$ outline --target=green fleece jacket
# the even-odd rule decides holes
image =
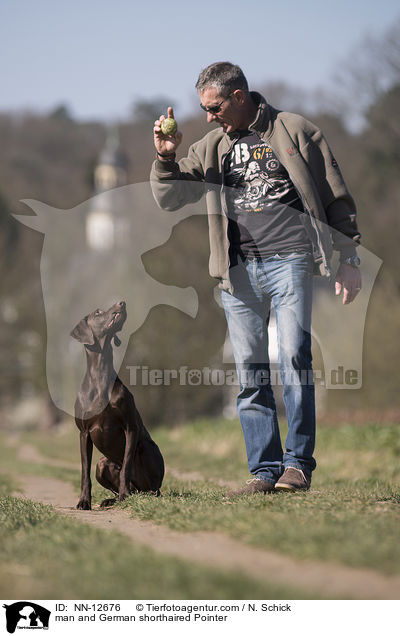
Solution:
[[[270,146],[286,169],[302,201],[306,213],[300,216],[311,239],[316,272],[330,277],[330,260],[333,248],[340,250],[342,259],[355,253],[355,248],[361,237],[357,229],[355,203],[347,189],[339,168],[328,145],[321,132],[315,125],[299,115],[274,109],[257,93],[250,93],[258,107],[257,114],[249,129],[253,130]],[[224,162],[238,137],[235,133],[228,134],[219,128],[211,131],[189,148],[188,156],[177,162],[156,160],[153,164],[150,178],[153,194],[157,203],[162,209],[175,210],[187,204],[196,202],[205,194],[208,214],[210,247],[210,274],[219,280],[222,288],[232,292],[233,288],[229,276],[229,255],[228,220],[224,194]]]

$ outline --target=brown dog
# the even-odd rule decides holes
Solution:
[[[113,365],[112,339],[117,347],[121,343],[116,333],[120,331],[126,319],[126,303],[121,301],[105,311],[98,309],[81,320],[70,334],[85,346],[87,361],[87,370],[81,385],[75,405],[75,420],[80,432],[81,463],[82,467],[81,494],[76,508],[86,510],[91,509],[91,481],[90,474],[93,445],[104,455],[99,461],[96,467],[96,479],[103,487],[112,491],[121,501],[134,492],[143,492],[150,491],[159,495],[164,473],[164,461],[159,449],[146,430],[135,404],[133,396],[117,375]],[[116,499],[102,501],[102,506],[109,505]]]

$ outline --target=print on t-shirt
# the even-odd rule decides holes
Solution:
[[[281,251],[295,250],[306,251],[310,250],[310,242],[300,216],[304,211],[302,203],[286,169],[266,142],[260,139],[255,132],[247,130],[239,132],[240,136],[226,159],[224,181],[227,187],[226,191],[229,219],[229,236],[231,248],[246,255],[251,254],[265,256]]]
[[[229,168],[225,176],[225,181],[227,185],[238,189],[238,193],[233,196],[232,202],[236,210],[261,212],[265,206],[269,207],[278,201],[287,205],[292,205],[299,198],[286,170],[278,160],[270,147],[259,139],[255,133],[250,133],[236,144],[227,160]]]

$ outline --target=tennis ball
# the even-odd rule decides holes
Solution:
[[[164,135],[173,135],[177,130],[177,122],[172,118],[166,118],[168,119],[164,119],[161,123],[161,130]]]

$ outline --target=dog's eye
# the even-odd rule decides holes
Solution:
[[[95,317],[96,316],[102,313],[100,309],[96,309],[96,311],[94,313]]]

